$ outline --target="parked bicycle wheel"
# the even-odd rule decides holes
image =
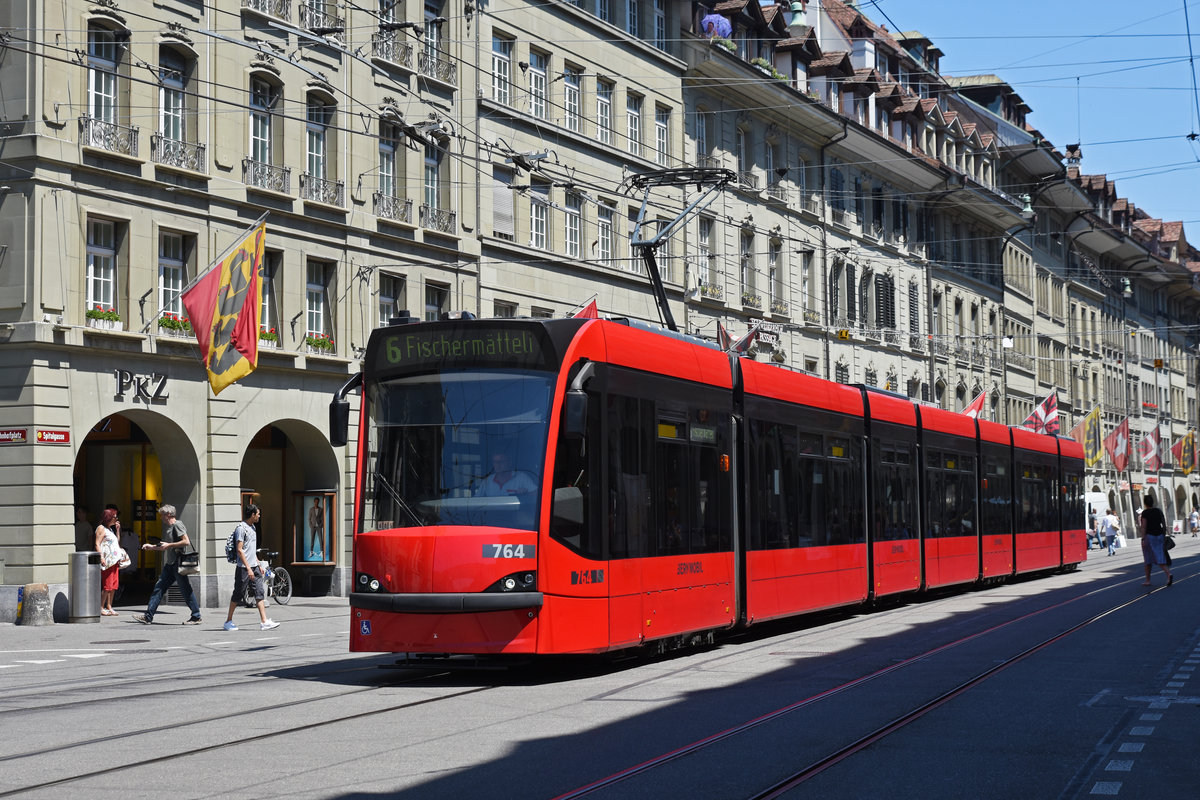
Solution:
[[[288,572],[283,567],[278,567],[273,570],[274,574],[272,580],[272,594],[275,600],[280,604],[286,604],[290,601],[292,594],[292,581]]]

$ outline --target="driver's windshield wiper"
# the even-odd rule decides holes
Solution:
[[[417,527],[424,525],[422,521],[398,492],[380,472],[377,471],[373,473],[375,478],[384,488],[395,504],[408,514]]]

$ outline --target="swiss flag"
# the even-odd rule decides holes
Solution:
[[[983,391],[961,412],[965,415],[977,419],[984,409],[987,392]]]
[[[1118,472],[1125,471],[1128,465],[1129,455],[1129,421],[1126,417],[1104,440],[1104,447]]]
[[[594,299],[573,315],[574,318],[585,318],[598,319],[598,308],[596,300]]]

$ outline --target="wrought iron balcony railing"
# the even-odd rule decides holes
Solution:
[[[788,316],[790,312],[790,308],[788,303],[782,300],[777,299],[773,299],[770,304],[770,310],[772,314],[784,316]]]
[[[338,206],[344,206],[344,182],[331,180],[302,172],[299,179],[300,195],[302,199]]]
[[[412,69],[413,65],[413,47],[411,43],[404,40],[395,32],[377,32],[372,34],[372,56]]]
[[[428,76],[444,83],[457,85],[457,65],[439,53],[432,53],[427,50],[422,50],[418,57],[418,72],[422,75]]]
[[[137,157],[139,127],[122,125],[101,120],[88,116],[80,117],[81,129],[81,145],[101,149],[131,157]]]
[[[820,312],[814,308],[808,308],[804,310],[804,319],[806,323],[820,324]]]
[[[769,199],[782,203],[788,202],[788,191],[781,183],[774,183],[767,186],[766,193]]]
[[[762,310],[762,299],[758,294],[751,292],[744,291],[741,296],[742,306],[748,308],[752,308],[758,310]]]
[[[264,14],[276,17],[285,21],[291,21],[291,0],[242,0],[241,3],[242,8],[249,8]]]
[[[753,190],[758,190],[758,178],[752,171],[737,171],[737,187]]]
[[[721,168],[720,158],[711,155],[697,155],[695,166],[699,168]]]
[[[165,165],[198,172],[206,172],[205,154],[206,149],[204,144],[188,142],[166,138],[158,134],[151,134],[151,157],[154,162]]]
[[[702,281],[699,286],[701,297],[706,299],[715,300],[723,300],[723,286],[718,283],[706,281]]]
[[[335,7],[330,3],[318,2],[316,3],[301,3],[300,8],[300,22],[301,26],[318,35],[327,36],[339,42],[344,44],[345,28],[345,20],[331,13],[327,9]]]
[[[412,224],[412,214],[413,202],[411,198],[406,198],[375,192],[373,196],[374,208],[374,213],[379,217],[394,221],[408,224]]]
[[[420,207],[420,223],[421,227],[447,234],[454,234],[456,230],[456,212],[447,209],[435,208],[423,203]]]
[[[243,158],[243,183],[262,189],[290,195],[290,168],[277,166],[256,161],[250,158]]]

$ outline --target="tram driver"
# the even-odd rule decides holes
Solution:
[[[503,452],[497,452],[493,457],[493,471],[485,477],[475,493],[476,497],[500,497],[529,494],[537,491],[537,487],[533,479],[528,473],[513,469],[508,454]]]

